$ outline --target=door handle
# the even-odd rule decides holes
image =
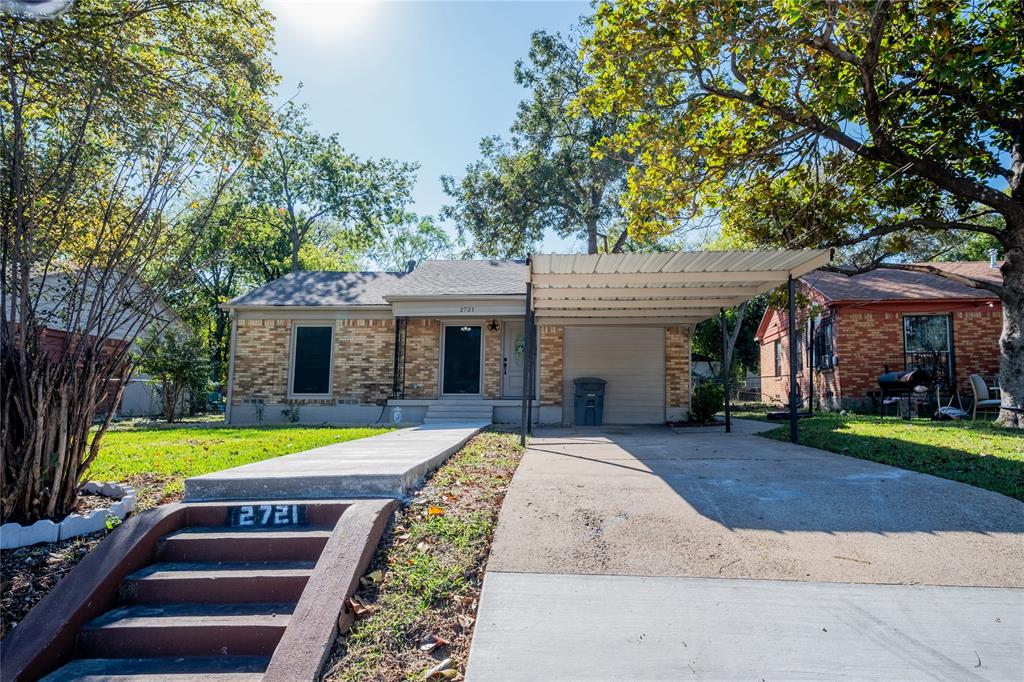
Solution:
[[[508,359],[509,358],[505,357],[503,359],[503,374],[507,375]]]

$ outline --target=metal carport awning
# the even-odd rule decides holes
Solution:
[[[831,249],[785,250],[690,252],[678,251],[632,254],[530,255],[526,309],[529,350],[524,375],[529,394],[533,389],[533,330],[536,324],[569,326],[584,325],[694,325],[717,314],[722,310],[789,283],[791,292],[795,279],[831,262]],[[530,422],[532,396],[523,395],[523,441]],[[795,379],[791,378],[791,406],[795,414]],[[790,315],[791,339],[795,336],[795,315]],[[791,373],[795,372],[796,361],[791,357]],[[791,356],[796,350],[796,344],[791,344]]]

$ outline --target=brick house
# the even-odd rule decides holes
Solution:
[[[531,262],[478,260],[426,261],[406,272],[296,272],[224,304],[233,319],[227,421],[234,423],[297,421],[364,424],[393,421],[397,407],[404,422],[490,419],[499,423],[520,423],[524,396],[528,286],[532,286],[530,314],[536,328],[532,420],[546,424],[573,423],[573,379],[596,376],[607,380],[604,423],[663,423],[687,418],[690,404],[690,334],[694,325],[717,311],[775,287],[797,268],[800,275],[828,261],[828,252],[792,251],[715,254],[695,252],[577,256],[534,255]]]
[[[800,278],[799,285],[815,306],[814,339],[809,343],[811,323],[805,314],[798,321],[798,390],[801,398],[809,394],[809,371],[813,371],[815,405],[827,409],[878,409],[880,394],[877,379],[882,372],[922,368],[945,381],[944,396],[955,386],[965,405],[973,398],[968,378],[973,372],[993,383],[998,374],[1002,309],[997,296],[983,290],[973,289],[938,275],[896,270],[878,270],[852,276],[836,272],[816,271]],[[782,404],[789,403],[789,337],[786,313],[769,308],[764,314],[755,338],[760,346],[761,388],[764,401]],[[952,262],[929,264],[976,279],[1001,283],[1001,273],[988,262]]]

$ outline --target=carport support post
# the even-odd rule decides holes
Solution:
[[[790,274],[788,281],[788,306],[789,348],[790,400],[790,438],[792,443],[798,443],[797,381],[797,369],[798,353],[796,317],[796,288],[795,281]]]
[[[725,309],[720,307],[720,323],[722,335],[723,365],[724,408],[725,412],[725,428],[727,433],[731,433],[730,387],[731,363],[731,359],[728,352],[729,335],[727,330]]]
[[[532,283],[528,281],[526,287],[526,302],[524,316],[524,325],[525,339],[524,344],[523,383],[522,396],[520,444],[525,448],[529,417],[528,411],[531,409],[528,406],[530,369],[529,368],[530,360],[529,345],[529,324],[531,309],[532,287]]]

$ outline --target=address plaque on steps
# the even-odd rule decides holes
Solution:
[[[232,506],[229,510],[228,525],[233,528],[256,528],[300,526],[307,524],[307,510],[306,505],[294,504],[257,504],[253,505]]]

